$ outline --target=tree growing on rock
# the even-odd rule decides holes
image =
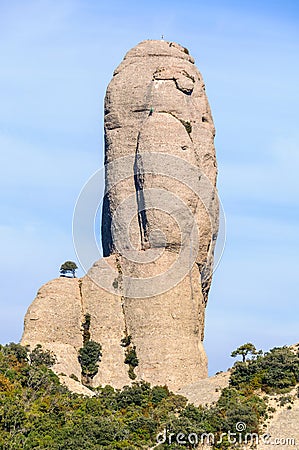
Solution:
[[[97,342],[90,340],[85,343],[83,347],[79,349],[79,354],[78,359],[81,366],[82,374],[82,381],[86,386],[90,385],[92,378],[97,374],[100,360],[102,355],[102,346]]]
[[[73,278],[77,277],[75,272],[78,267],[77,266],[75,262],[71,261],[67,261],[63,263],[60,268],[60,276],[64,277],[68,275],[66,274],[72,274]]]
[[[251,343],[247,343],[245,344],[244,344],[239,347],[231,353],[231,357],[243,356],[242,357],[242,362],[244,363],[246,360],[247,355],[251,355],[253,356],[257,355],[262,353],[261,352],[256,350],[256,347]]]

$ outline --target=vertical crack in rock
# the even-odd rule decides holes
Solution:
[[[110,202],[109,193],[105,193],[103,200],[102,215],[102,224],[101,231],[102,235],[102,239],[103,257],[107,257],[112,254],[114,250],[111,225],[112,227],[111,207]]]
[[[59,364],[55,370],[80,377],[80,368],[77,351],[82,345],[81,323],[86,311],[92,315],[91,338],[103,345],[101,369],[93,380],[94,386],[110,384],[118,389],[129,383],[128,364],[121,340],[130,336],[139,355],[130,355],[131,368],[138,363],[137,380],[144,380],[154,385],[167,385],[171,390],[176,391],[207,376],[207,361],[203,345],[205,309],[211,282],[214,250],[218,224],[218,205],[215,193],[217,170],[214,143],[215,131],[202,77],[195,65],[192,56],[179,44],[147,39],[130,50],[116,70],[107,90],[105,101],[105,191],[102,214],[102,242],[104,258],[94,263],[80,284],[71,279],[56,279],[42,287],[26,315],[22,345],[43,343],[58,356]],[[188,253],[179,262],[184,269],[183,276],[178,279],[176,273],[168,273],[180,254],[195,223],[200,243],[188,259]],[[195,177],[209,180],[199,185],[199,194],[187,185],[192,173]],[[154,159],[148,163],[146,156],[151,154],[168,157],[161,168]],[[147,263],[147,255],[156,255],[157,248],[162,253]],[[118,165],[120,161],[128,161],[128,167]],[[162,194],[154,198],[153,190]],[[115,183],[120,174],[121,181]]]
[[[143,167],[142,158],[138,150],[139,145],[140,131],[138,134],[137,141],[135,157],[134,168],[134,179],[136,194],[137,207],[138,221],[140,233],[141,250],[145,250],[148,246],[149,241],[148,238],[148,224],[144,194],[143,190],[144,182],[144,171]]]
[[[123,273],[120,260],[120,255],[116,254],[115,260],[116,262],[116,267],[118,274],[117,281],[118,279],[118,289],[121,295],[120,298],[122,314],[123,314],[124,328],[124,332],[125,336],[129,335],[125,311],[125,299],[123,283]]]
[[[84,303],[82,291],[82,279],[78,279],[78,283],[80,299],[81,308],[82,318],[84,315]]]
[[[126,316],[126,311],[125,304],[126,298],[124,294],[123,279],[123,273],[121,265],[121,256],[116,254],[116,266],[118,273],[119,286],[119,290],[121,293],[121,299],[120,297],[121,304],[121,308],[123,316],[124,328],[123,332],[124,336],[120,341],[120,345],[123,350],[123,358],[124,363],[129,365],[128,373],[129,379],[133,380],[137,378],[137,376],[134,371],[136,366],[133,367],[129,361],[129,356],[132,355],[132,351],[136,356],[136,347],[133,343],[132,336],[128,327]]]

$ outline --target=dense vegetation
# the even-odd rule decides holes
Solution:
[[[94,377],[98,372],[99,364],[102,354],[102,348],[101,344],[95,341],[91,340],[90,328],[91,320],[91,316],[88,312],[84,317],[84,322],[82,323],[83,341],[83,347],[79,349],[78,356],[78,360],[81,366],[81,380],[84,385],[90,386]]]
[[[97,374],[99,365],[98,363],[102,355],[101,350],[102,348],[100,344],[94,341],[90,340],[89,339],[79,351],[79,355],[78,359],[81,366],[82,372],[82,376],[88,380],[86,384],[89,384],[94,376]]]
[[[247,389],[255,390],[260,389],[267,393],[283,393],[287,392],[299,382],[299,355],[286,347],[274,348],[263,355],[259,351],[256,357],[248,361],[241,362],[237,362],[234,367],[230,381],[230,385],[238,389]]]
[[[90,398],[71,393],[61,385],[58,378],[50,369],[55,360],[51,352],[44,352],[39,346],[31,352],[17,344],[10,344],[5,346],[0,346],[0,449],[7,450],[11,449],[15,450],[46,449],[50,450],[149,449],[155,445],[157,434],[167,430],[167,435],[182,433],[214,433],[217,438],[222,432],[235,431],[236,423],[242,421],[247,425],[246,432],[258,432],[262,421],[267,415],[267,404],[260,391],[284,392],[294,386],[298,380],[298,356],[286,348],[274,349],[267,354],[254,356],[252,360],[236,363],[232,371],[230,386],[223,391],[218,402],[210,407],[196,407],[188,404],[184,397],[169,392],[167,388],[162,386],[151,387],[147,382],[136,383],[119,391],[107,386],[94,390],[95,396]],[[180,449],[182,445],[175,444],[175,439],[172,444],[164,443],[159,448]],[[219,445],[213,448],[229,448],[229,444],[224,441]],[[194,448],[193,443],[186,443],[185,448]],[[259,396],[255,393],[259,389]]]

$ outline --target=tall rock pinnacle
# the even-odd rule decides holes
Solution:
[[[102,345],[102,356],[98,372],[93,378],[92,385],[107,384],[119,387],[129,383],[132,379],[148,381],[152,384],[166,384],[174,391],[207,376],[207,362],[202,343],[204,332],[204,315],[212,275],[214,247],[218,229],[218,201],[215,187],[217,172],[214,145],[215,131],[202,77],[187,49],[175,43],[149,40],[141,43],[127,53],[123,61],[115,71],[105,96],[105,154],[106,186],[102,217],[102,239],[104,258],[96,262],[84,278],[79,280],[61,279],[52,281],[43,287],[27,312],[22,343],[33,345],[40,343],[56,352],[58,360],[56,371],[80,377],[77,353],[81,345],[81,327],[87,313],[90,317],[90,337]]]

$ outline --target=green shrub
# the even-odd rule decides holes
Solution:
[[[299,380],[299,359],[298,355],[293,353],[290,349],[286,347],[274,348],[262,356],[262,355],[257,356],[256,359],[245,362],[238,362],[234,365],[230,381],[230,385],[239,389],[262,389],[265,393],[284,392],[289,391]]]
[[[169,391],[167,387],[168,386],[154,386],[152,389],[152,403],[156,405],[156,404],[160,403],[163,399],[168,397],[169,395]]]
[[[151,391],[150,384],[146,382],[142,381],[140,382],[136,382],[132,383],[132,386],[125,386],[122,391],[117,392],[117,404],[119,408],[125,408],[131,405],[137,406],[144,407],[148,404],[151,398]]]
[[[35,348],[29,355],[29,360],[31,365],[36,366],[45,365],[46,367],[50,367],[54,365],[56,361],[56,358],[52,351],[47,350],[43,350],[42,346],[39,343]]]
[[[86,313],[84,317],[84,322],[82,323],[83,335],[83,347],[90,339],[90,332],[91,316],[89,313]]]
[[[115,450],[120,449],[137,450],[155,447],[157,434],[166,429],[168,433],[214,433],[216,442],[222,433],[235,432],[237,422],[244,421],[247,433],[259,432],[263,421],[267,416],[267,405],[263,397],[257,394],[253,387],[263,380],[267,372],[265,359],[274,366],[274,361],[285,365],[286,371],[290,371],[296,376],[296,355],[292,355],[284,349],[274,349],[259,360],[258,369],[252,362],[238,363],[234,375],[239,371],[238,385],[224,389],[218,401],[211,406],[196,407],[187,403],[187,399],[182,396],[173,394],[164,386],[151,387],[149,383],[137,382],[118,391],[110,386],[100,387],[94,390],[95,396],[90,398],[70,392],[60,384],[58,377],[43,362],[43,358],[37,357],[33,365],[22,356],[26,354],[17,345],[0,346],[0,448],[18,450],[49,449],[96,450],[100,449]],[[227,439],[220,444],[215,444],[212,448],[221,450],[233,448]],[[287,408],[291,408],[292,396],[278,397],[278,402],[285,404]],[[172,445],[163,444],[160,448],[179,449],[174,439]]]
[[[222,429],[227,432],[235,429],[236,423],[240,421],[246,423],[246,428],[245,433],[258,433],[259,429],[260,419],[266,415],[267,410],[267,406],[263,398],[251,393],[245,393],[233,388],[224,388],[215,408],[223,418]]]
[[[78,382],[80,382],[80,381],[76,375],[72,373],[69,377],[74,380]]]
[[[133,346],[133,348],[127,348],[125,356],[125,360],[124,363],[128,365],[129,365],[128,375],[132,380],[136,379],[136,375],[134,372],[134,368],[138,366],[139,362],[137,356],[136,350],[136,346]]]
[[[12,356],[16,358],[16,360],[20,363],[29,361],[28,360],[28,352],[29,352],[28,348],[15,343],[9,343],[11,344],[7,344],[3,347],[3,353],[8,356]]]
[[[134,371],[134,368],[131,366],[129,366],[128,374],[130,379],[134,380],[138,377],[137,376]]]
[[[124,347],[128,347],[131,343],[132,338],[131,335],[126,335],[125,337],[121,339],[121,346]]]
[[[94,341],[90,340],[79,350],[79,355],[78,359],[81,366],[83,376],[87,376],[93,378],[97,374],[99,365],[98,364],[102,355],[101,350],[102,348],[100,344]]]
[[[134,347],[126,352],[125,363],[133,367],[133,368],[137,367],[139,363],[136,352],[136,346],[134,346]]]
[[[279,406],[284,406],[288,404],[289,403],[293,404],[293,400],[291,396],[287,395],[289,396],[283,396],[279,398]]]

